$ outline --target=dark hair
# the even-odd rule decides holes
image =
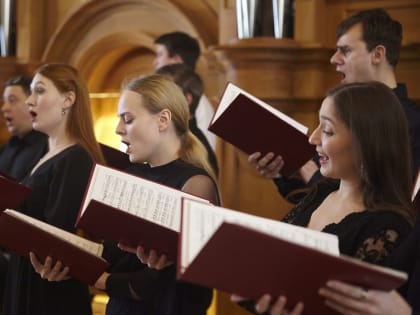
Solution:
[[[69,112],[66,127],[66,132],[79,144],[86,149],[95,162],[103,163],[104,159],[100,147],[96,140],[94,132],[92,115],[88,91],[85,82],[81,77],[78,71],[70,65],[56,63],[41,65],[35,72],[35,74],[39,74],[51,80],[54,85],[60,93],[74,92],[75,96],[74,104]]]
[[[169,64],[157,69],[156,74],[165,75],[169,76],[182,90],[185,95],[190,94],[192,98],[192,102],[189,106],[190,114],[193,118],[195,116],[195,112],[198,106],[201,97],[203,93],[203,82],[198,74],[193,70],[189,67],[183,64]]]
[[[6,81],[4,88],[11,86],[20,86],[26,95],[29,96],[31,93],[30,85],[32,81],[32,78],[28,76],[23,75],[19,75],[19,76],[12,77]]]
[[[362,37],[367,46],[369,52],[377,46],[382,44],[386,49],[386,57],[389,64],[395,67],[397,65],[399,58],[402,39],[402,27],[401,23],[391,18],[385,10],[381,9],[370,9],[361,11],[345,19],[337,26],[336,33],[338,39],[347,32],[350,28],[359,23],[362,25]]]
[[[200,53],[200,48],[197,40],[189,35],[183,32],[173,32],[171,33],[167,33],[162,35],[155,40],[155,44],[160,44],[165,46],[167,50],[170,58],[178,54],[181,57],[184,63],[193,69],[195,69],[196,63],[199,57]]]
[[[384,84],[379,82],[341,84],[327,92],[327,96],[332,98],[336,112],[339,117],[349,129],[352,136],[356,162],[360,169],[360,178],[364,204],[369,209],[389,209],[404,215],[410,222],[414,222],[414,212],[411,201],[411,193],[412,189],[410,139],[408,123],[399,100],[390,88]]]

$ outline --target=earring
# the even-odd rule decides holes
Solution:
[[[62,108],[62,112],[61,113],[63,117],[65,115],[67,111],[66,108]]]

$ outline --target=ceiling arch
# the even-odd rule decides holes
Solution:
[[[122,64],[129,65],[131,58],[132,64],[145,71],[151,70],[151,60],[154,51],[153,44],[155,38],[164,33],[179,30],[186,32],[197,38],[203,50],[210,45],[216,43],[218,35],[217,24],[217,15],[207,7],[192,17],[191,12],[185,13],[185,6],[181,6],[175,2],[164,0],[103,0],[88,2],[75,11],[58,27],[49,41],[42,57],[42,62],[63,62],[76,66],[89,81],[89,87],[95,89],[101,89],[104,85],[101,79],[109,78],[109,73],[115,72],[115,68]],[[141,61],[149,63],[142,66],[138,65]],[[202,14],[201,23],[196,23]],[[144,56],[136,56],[135,51]]]

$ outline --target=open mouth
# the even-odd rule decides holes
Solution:
[[[37,113],[33,111],[30,111],[30,114],[33,119],[37,117]]]
[[[319,159],[320,164],[326,163],[329,159],[329,157],[325,155],[318,153]]]
[[[126,141],[121,141],[121,144],[122,142],[124,149],[125,147],[125,151],[128,155],[130,147],[130,143]]]
[[[346,77],[345,73],[337,70],[339,76],[342,83],[344,81]]]

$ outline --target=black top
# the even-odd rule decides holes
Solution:
[[[404,271],[410,275],[407,283],[398,290],[406,299],[413,309],[413,314],[420,315],[420,298],[419,300],[420,292],[420,219],[418,219],[412,232],[402,245],[395,249],[389,258],[388,264],[390,267]]]
[[[333,223],[326,226],[322,231],[337,235],[339,240],[339,247],[340,253],[372,263],[383,265],[391,252],[395,248],[405,239],[410,232],[412,227],[403,216],[392,211],[388,210],[367,210],[351,213],[344,218],[337,224]],[[286,215],[283,221],[305,227],[308,225],[312,214],[330,193],[338,189],[338,185],[337,181],[321,180],[314,188],[301,202]]]
[[[0,172],[4,173],[11,177],[15,178],[16,180],[21,181],[32,169],[39,160],[46,152],[48,148],[47,137],[45,134],[33,130],[27,134],[22,138],[15,136],[11,137],[9,141],[0,149]]]
[[[339,249],[340,253],[348,256],[357,258],[370,263],[386,265],[391,253],[396,248],[406,239],[411,230],[410,224],[400,215],[392,211],[386,210],[367,210],[360,212],[355,212],[348,215],[339,222],[327,225],[322,231],[336,235],[339,240]],[[318,182],[314,187],[285,217],[282,221],[300,226],[307,227],[313,213],[320,205],[330,193],[338,189],[338,182],[324,179]],[[255,301],[246,300],[238,304],[255,314]]]
[[[206,137],[202,131],[198,128],[197,123],[195,118],[191,118],[189,121],[189,128],[192,133],[196,136],[205,147],[207,151],[208,159],[209,162],[216,176],[218,175],[218,171],[219,171],[217,159],[215,154]]]
[[[195,285],[176,281],[176,266],[172,265],[162,270],[157,270],[149,268],[140,262],[136,255],[124,252],[118,249],[115,243],[106,242],[103,257],[112,265],[108,271],[111,273],[106,283],[106,291],[110,297],[106,311],[106,315],[186,315],[190,314],[199,315],[205,315],[212,299],[212,290]],[[152,168],[145,164],[135,164],[127,170],[133,174],[180,190],[189,178],[196,175],[207,175],[205,171],[180,160],[176,160],[165,165]],[[131,290],[138,296],[140,300],[133,299]]]
[[[34,189],[19,208],[24,213],[70,232],[75,232],[74,224],[82,201],[92,165],[92,160],[87,152],[80,145],[74,145],[64,150],[38,167],[35,172],[24,179],[23,183]],[[5,292],[3,315],[86,315],[92,315],[88,286],[72,279],[59,282],[50,282],[42,279],[34,270],[29,259],[12,253],[10,261]]]
[[[420,106],[408,98],[406,86],[407,85],[399,83],[393,90],[400,102],[406,115],[408,122],[411,139],[412,159],[412,165],[413,179],[415,179],[420,165]],[[291,202],[296,203],[305,195],[300,193],[294,195],[294,192],[300,189],[309,187],[323,177],[318,169],[308,183],[306,185],[299,177],[287,177],[283,176],[274,180],[275,183],[280,194]],[[313,160],[319,165],[318,156],[314,156]]]

